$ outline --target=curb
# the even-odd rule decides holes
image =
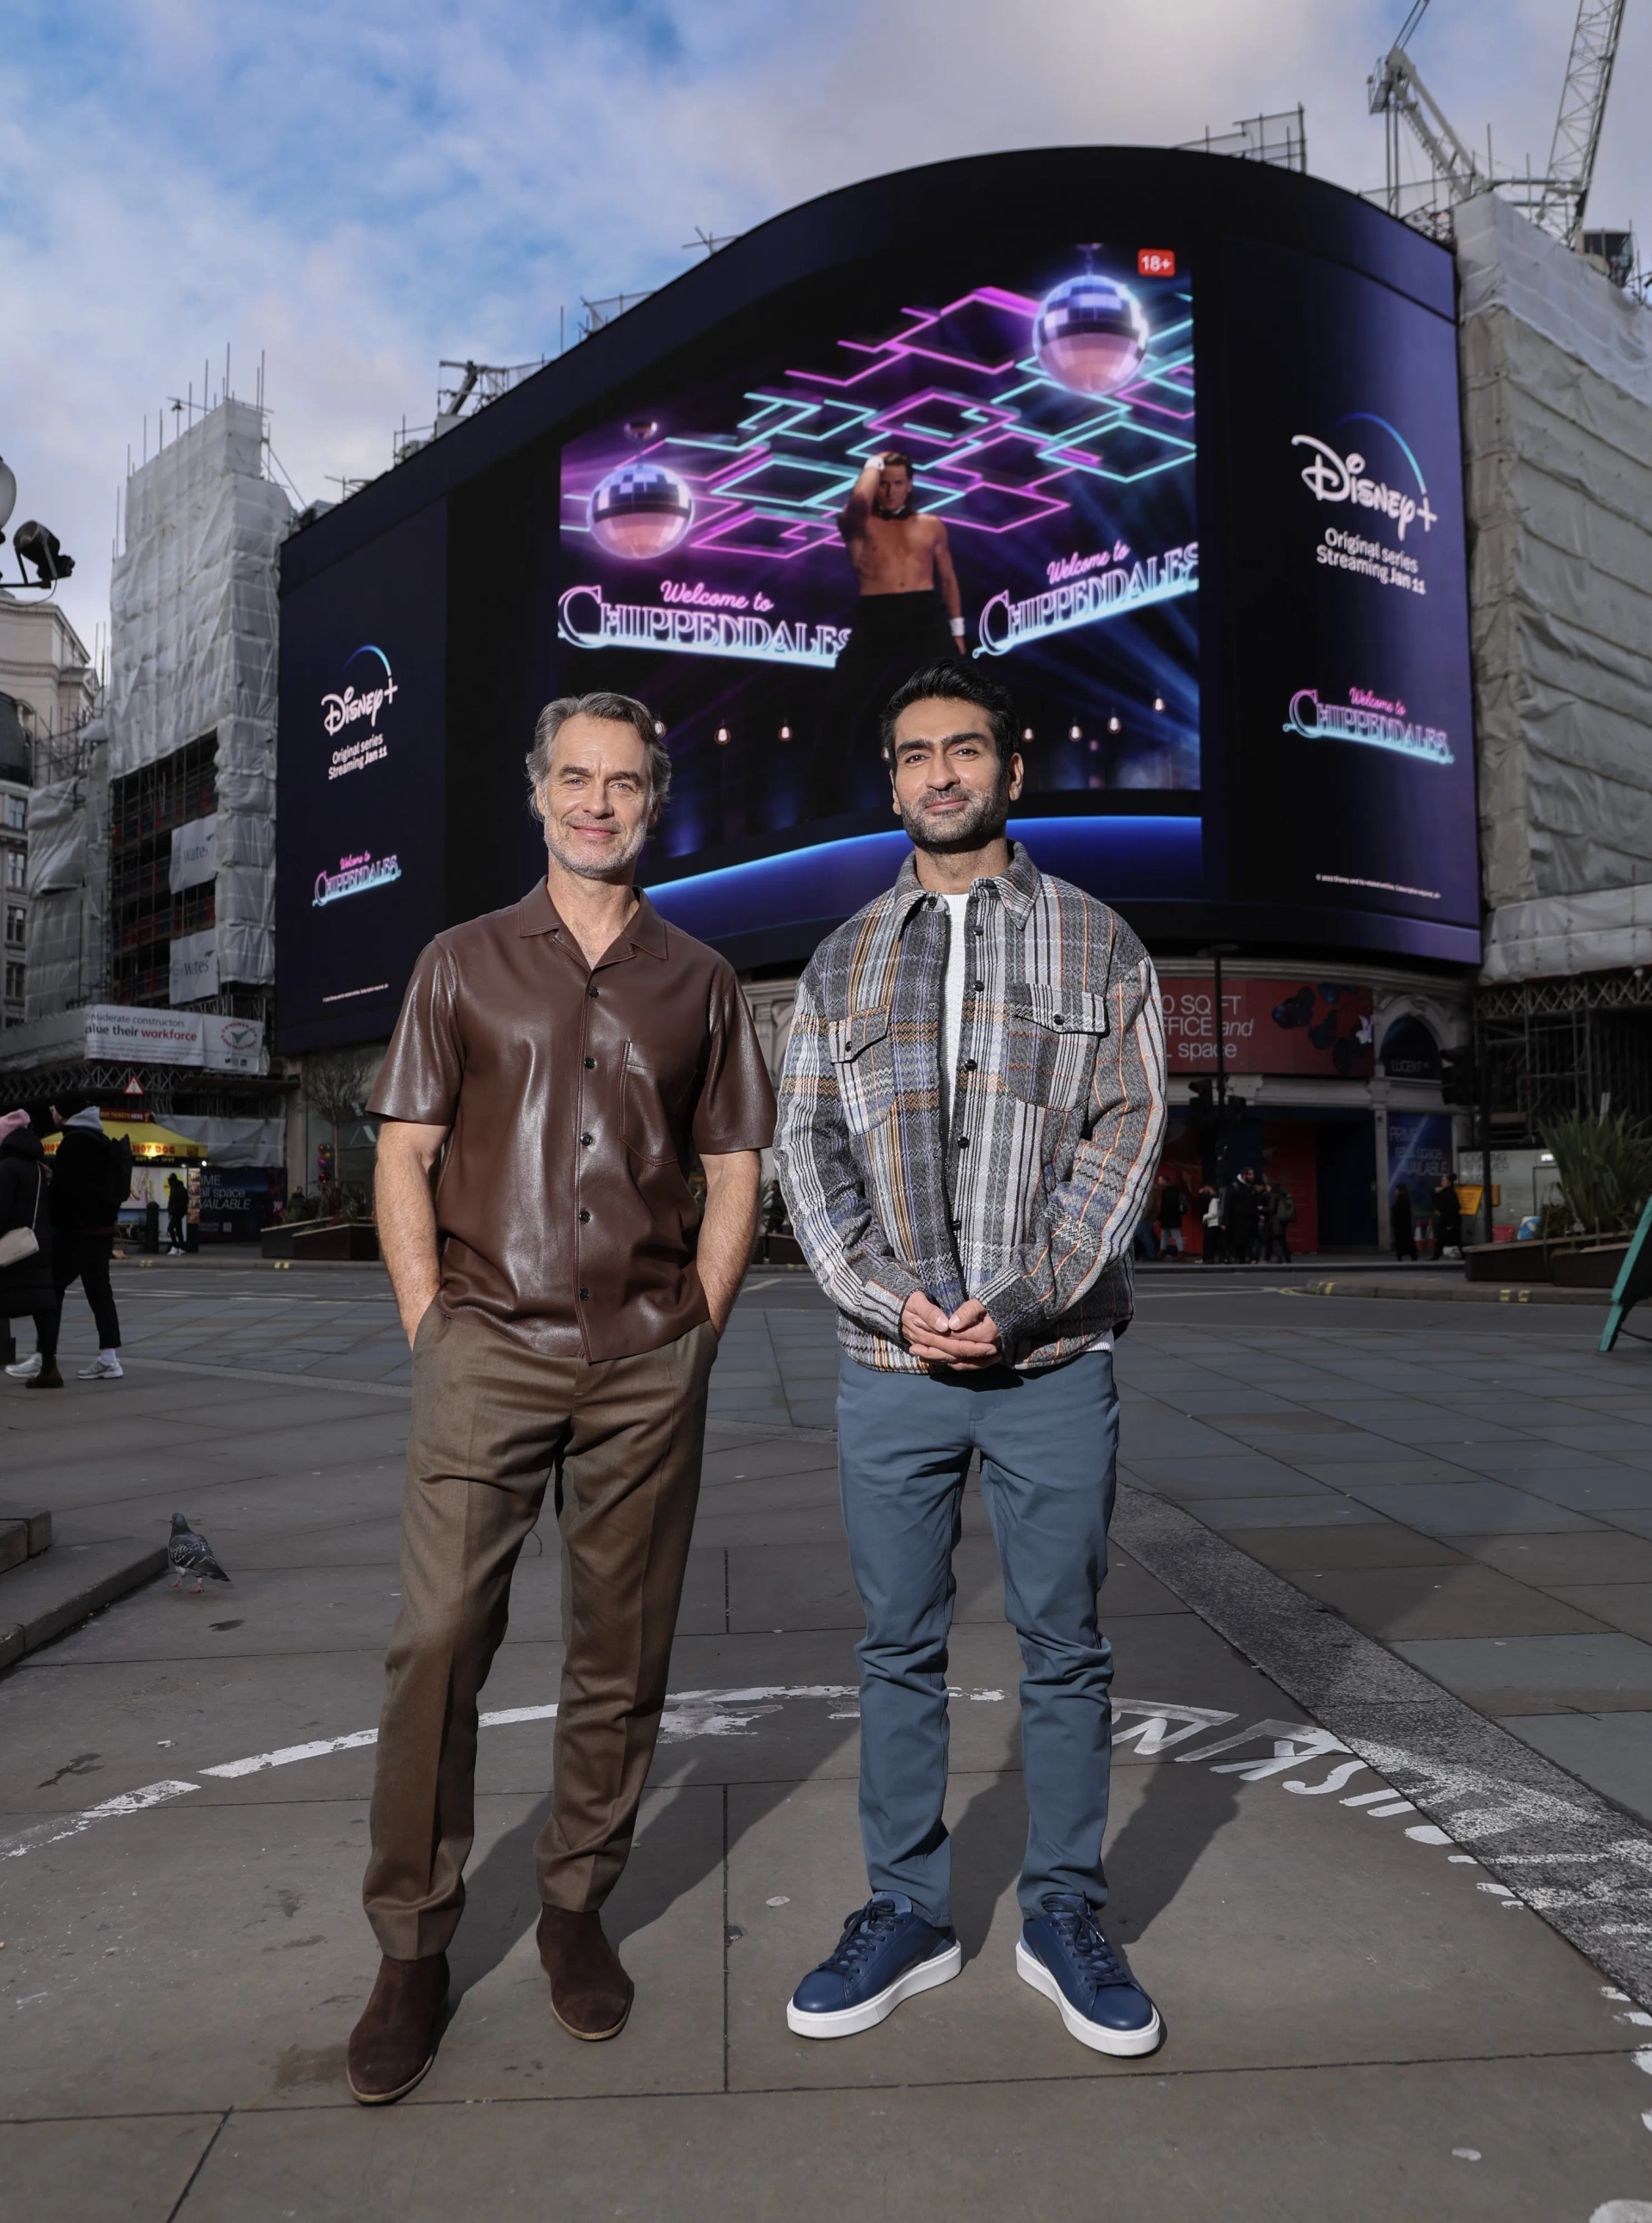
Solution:
[[[0,1670],[41,1649],[101,1608],[159,1576],[167,1567],[166,1545],[145,1546],[129,1539],[100,1544],[57,1546],[0,1580]]]
[[[1611,1302],[1610,1291],[1564,1288],[1548,1284],[1501,1286],[1491,1284],[1412,1282],[1397,1285],[1373,1280],[1350,1279],[1306,1283],[1291,1293],[1321,1297],[1383,1299],[1480,1303],[1548,1304],[1605,1309]]]

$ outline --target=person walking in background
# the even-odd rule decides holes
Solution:
[[[1442,1175],[1434,1191],[1433,1200],[1436,1259],[1460,1256],[1462,1240],[1462,1216],[1460,1201],[1453,1176],[1447,1173]]]
[[[1220,1262],[1222,1248],[1222,1194],[1212,1184],[1203,1184],[1198,1193],[1199,1222],[1201,1237],[1201,1263],[1212,1265]]]
[[[63,1300],[69,1287],[79,1279],[91,1309],[99,1341],[98,1355],[78,1372],[84,1381],[121,1379],[124,1372],[118,1355],[122,1338],[109,1272],[120,1206],[130,1187],[129,1156],[121,1155],[104,1130],[99,1109],[94,1104],[79,1105],[66,1114],[54,1104],[49,1112],[53,1126],[61,1131],[48,1191],[54,1232],[52,1266],[54,1303],[41,1340],[41,1378],[55,1372]]]
[[[1244,1168],[1233,1187],[1229,1207],[1228,1232],[1232,1260],[1237,1263],[1254,1263],[1259,1256],[1261,1216],[1259,1194],[1255,1181],[1254,1168]]]
[[[187,1186],[177,1173],[173,1172],[168,1177],[167,1188],[167,1231],[168,1256],[184,1255],[186,1246],[186,1221],[188,1201]]]
[[[516,905],[445,930],[419,956],[369,1108],[381,1119],[375,1189],[380,1238],[413,1358],[400,1613],[388,1650],[363,1899],[383,1959],[345,2056],[349,2090],[364,2105],[394,2101],[421,2079],[434,2056],[472,1842],[478,1697],[506,1629],[512,1571],[551,1486],[561,1537],[564,1653],[551,1807],[535,1848],[539,1952],[557,2022],[576,2039],[616,2037],[630,2014],[633,1985],[603,1930],[601,1910],[625,1867],[659,1728],[699,1488],[708,1380],[755,1235],[761,1152],[772,1137],[773,1096],[750,1013],[728,962],[663,919],[634,883],[636,861],[667,797],[672,759],[642,702],[607,692],[553,701],[540,715],[527,762],[533,810],[544,827],[546,870]],[[708,1187],[703,1217],[692,1203],[684,1170],[697,1151]]]
[[[1296,1217],[1295,1201],[1289,1190],[1282,1181],[1270,1185],[1265,1224],[1267,1233],[1267,1257],[1270,1262],[1289,1265],[1290,1259],[1289,1230]]]
[[[1187,1255],[1182,1227],[1187,1200],[1175,1174],[1171,1172],[1164,1180],[1159,1193],[1157,1218],[1163,1254],[1168,1257],[1171,1251],[1184,1258]]]
[[[1150,1205],[1166,1113],[1160,994],[1148,954],[1117,915],[1075,887],[1043,874],[1006,826],[1024,775],[1011,696],[962,660],[919,671],[892,697],[882,724],[894,809],[913,845],[893,885],[821,943],[800,981],[782,1080],[776,1157],[795,1229],[814,1275],[838,1309],[840,1489],[852,1570],[867,1621],[861,1645],[861,1822],[871,1894],[786,2006],[793,2032],[825,2040],[870,2029],[908,1998],[958,1974],[946,1824],[949,1639],[963,1484],[975,1454],[1025,1670],[1020,1688],[1029,1831],[1018,1892],[1023,1921],[1015,1967],[1082,2044],[1118,2056],[1151,2052],[1163,2032],[1158,2013],[1096,1921],[1104,1902],[1113,1653],[1097,1624],[1119,1427],[1112,1341],[1133,1311],[1131,1242]]]
[[[8,1375],[33,1387],[62,1388],[62,1377],[54,1362],[47,1368],[37,1351],[30,1360],[17,1361],[9,1322],[33,1315],[38,1346],[47,1339],[57,1300],[52,1276],[53,1232],[48,1202],[49,1180],[40,1137],[33,1130],[27,1111],[16,1110],[0,1117],[0,1341]]]
[[[1396,1184],[1391,1197],[1390,1211],[1390,1239],[1397,1261],[1417,1262],[1418,1255],[1416,1239],[1412,1204],[1408,1187],[1403,1181]]]

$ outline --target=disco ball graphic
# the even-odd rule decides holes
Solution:
[[[621,466],[607,475],[598,484],[590,499],[590,519],[592,532],[602,546],[615,557],[633,560],[655,559],[669,552],[684,538],[693,520],[694,507],[691,494],[684,482],[670,470],[656,463],[640,462]]]
[[[1033,342],[1039,362],[1053,381],[1071,390],[1093,396],[1111,393],[1127,382],[1140,367],[1151,337],[1144,312],[1133,293],[1107,277],[1088,273],[1065,281],[1047,295],[1033,322]]]

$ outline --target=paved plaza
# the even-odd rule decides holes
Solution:
[[[71,1296],[63,1395],[0,1382],[4,1496],[50,1505],[59,1553],[164,1536],[174,1508],[206,1533],[234,1582],[192,1597],[154,1581],[0,1676],[0,2209],[31,2223],[262,2223],[476,2219],[1094,2219],[1499,2218],[1499,2223],[1647,2223],[1652,2169],[1652,1350],[1597,1358],[1592,1310],[1327,1300],[1252,1276],[1153,1274],[1117,1362],[1126,1401],[1116,1556],[1101,1602],[1117,1653],[1111,1926],[1166,2017],[1167,2044],[1144,2062],[1090,2055],[1016,1974],[1019,1663],[980,1495],[967,1495],[954,1645],[951,1803],[964,1974],[861,2037],[823,2045],[787,2032],[785,1998],[865,1892],[855,1817],[857,1612],[835,1503],[832,1316],[802,1274],[754,1269],[713,1375],[711,1445],[665,1726],[634,1856],[608,1912],[638,2001],[620,2040],[581,2046],[556,2027],[533,1944],[533,1841],[543,1817],[560,1655],[556,1530],[544,1522],[519,1567],[509,1636],[487,1690],[469,1905],[453,1956],[453,2010],[432,2074],[394,2109],[358,2109],[343,2086],[344,2045],[377,1962],[358,1899],[384,1644],[394,1618],[408,1355],[381,1275],[200,1259],[117,1269],[129,1374],[116,1385],[73,1379],[91,1330]]]

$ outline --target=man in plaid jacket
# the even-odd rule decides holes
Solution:
[[[1020,1689],[1029,1825],[1017,1967],[1084,2044],[1113,2055],[1150,2052],[1163,2035],[1158,2012],[1100,1929],[1110,1749],[1111,1648],[1096,1623],[1119,1436],[1112,1340],[1132,1313],[1132,1237],[1152,1196],[1164,1124],[1164,1058],[1158,988],[1147,952],[1115,914],[1072,885],[1044,876],[1006,827],[1024,777],[1010,696],[954,661],[919,672],[892,697],[882,726],[896,810],[915,847],[892,887],[826,938],[801,980],[781,1086],[776,1151],[791,1221],[817,1278],[838,1308],[842,1357],[838,1409],[842,1494],[853,1570],[862,1603],[861,1817],[872,1894],[787,2006],[792,2030],[823,2038],[864,2030],[962,1967],[949,1911],[949,1843],[942,1816],[947,1775],[947,1648],[964,1478],[975,1452],[1025,1668]]]

